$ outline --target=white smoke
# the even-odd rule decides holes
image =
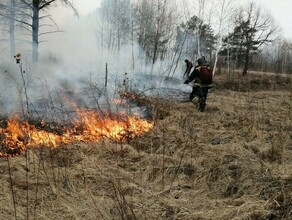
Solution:
[[[132,89],[148,92],[163,88],[175,89],[189,92],[191,88],[182,84],[183,80],[180,76],[184,69],[184,64],[179,65],[175,73],[169,72],[171,64],[168,60],[161,62],[158,61],[155,65],[146,65],[144,60],[145,54],[141,53],[141,49],[136,45],[125,46],[118,52],[114,52],[100,49],[97,37],[99,31],[98,17],[95,12],[78,18],[72,15],[68,16],[61,15],[61,20],[57,21],[60,30],[64,30],[64,32],[47,35],[40,40],[45,41],[39,45],[39,65],[33,66],[30,61],[31,55],[29,45],[16,48],[22,55],[22,73],[19,64],[16,64],[15,59],[8,56],[8,50],[2,54],[0,64],[0,81],[1,92],[0,97],[1,115],[14,110],[20,111],[15,107],[19,105],[20,95],[23,99],[23,87],[26,86],[31,107],[37,111],[46,108],[46,115],[50,114],[48,107],[61,109],[63,104],[57,100],[64,94],[68,95],[76,101],[85,106],[96,105],[97,98],[100,106],[104,104],[107,98],[115,98],[118,91],[123,89],[122,84],[126,72]],[[104,89],[106,81],[106,64],[107,66],[107,97],[105,97],[99,94],[100,90]],[[178,80],[169,82],[165,81],[163,76],[175,76]],[[25,77],[25,82],[20,78],[23,73]],[[44,102],[49,102],[48,106],[44,106]],[[58,103],[52,104],[53,100]]]

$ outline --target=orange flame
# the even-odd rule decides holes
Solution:
[[[6,128],[0,128],[0,157],[7,156],[13,156],[18,155],[28,149],[42,147],[54,148],[66,143],[70,143],[75,141],[94,142],[106,138],[116,141],[124,141],[128,139],[131,139],[148,131],[153,128],[153,123],[143,119],[134,116],[122,115],[118,115],[114,118],[107,116],[102,117],[96,112],[90,112],[80,109],[76,109],[79,119],[80,120],[75,120],[72,127],[63,130],[61,135],[36,128],[34,125],[30,125],[28,122],[24,122],[15,117],[10,119]]]
[[[113,99],[112,102],[113,104],[120,105],[126,105],[127,104],[126,100],[120,99]]]

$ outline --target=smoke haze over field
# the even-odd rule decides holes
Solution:
[[[137,45],[123,46],[119,52],[114,52],[106,50],[101,50],[98,39],[100,17],[94,12],[88,15],[81,14],[79,18],[73,15],[73,13],[68,9],[60,7],[53,11],[53,17],[56,15],[59,30],[64,32],[51,34],[42,36],[39,51],[40,58],[38,66],[33,66],[30,60],[31,56],[31,51],[30,44],[22,44],[16,46],[16,51],[22,53],[22,65],[16,64],[15,59],[9,55],[9,48],[2,48],[0,67],[0,87],[1,92],[0,96],[1,114],[22,111],[17,107],[21,99],[24,99],[23,95],[24,87],[27,87],[28,96],[34,108],[39,108],[35,103],[45,99],[47,100],[50,95],[52,100],[59,101],[57,96],[60,91],[70,91],[83,96],[76,99],[84,101],[85,105],[93,101],[85,99],[90,95],[86,92],[90,86],[101,89],[104,87],[105,81],[106,63],[108,74],[108,90],[115,94],[120,88],[126,72],[132,87],[139,90],[146,89],[152,87],[161,87],[170,86],[163,83],[161,79],[155,79],[155,82],[149,78],[146,80],[141,78],[141,74],[150,74],[164,76],[168,76],[169,61],[161,62],[157,62],[155,66],[149,65],[145,65],[145,55]],[[171,85],[172,88],[185,89],[188,87],[179,82]],[[178,78],[180,76],[184,66],[177,68]],[[21,77],[21,72],[20,68],[24,71],[25,85]],[[138,74],[140,79],[136,79]],[[112,98],[116,95],[111,94]]]
[[[76,17],[70,9],[60,6],[53,8],[50,12],[61,32],[41,36],[39,48],[40,60],[39,65],[33,67],[31,63],[31,45],[27,43],[16,44],[16,52],[22,53],[22,67],[25,72],[29,94],[32,102],[40,97],[45,89],[48,95],[52,91],[58,91],[59,89],[74,90],[82,89],[92,83],[94,86],[103,87],[105,83],[106,64],[107,64],[108,80],[108,89],[111,91],[117,91],[120,87],[126,73],[135,88],[143,90],[152,87],[171,87],[169,88],[189,91],[188,86],[183,85],[181,76],[185,68],[183,60],[187,57],[182,56],[179,61],[176,69],[170,71],[173,60],[167,58],[164,62],[157,61],[154,66],[145,64],[145,53],[136,43],[121,47],[120,51],[114,50],[107,50],[105,45],[102,50],[100,36],[103,32],[101,24],[102,20],[97,13],[100,1],[94,0],[84,2],[84,0],[75,0],[76,9],[80,9],[80,18]],[[9,56],[9,48],[8,43],[0,43],[0,48],[1,52],[0,59],[0,102],[9,111],[14,109],[13,103],[19,102],[19,93],[23,92],[23,83],[21,77],[21,72],[13,57]],[[170,85],[163,82],[161,78],[154,81],[150,79],[141,79],[141,74],[148,75],[173,76],[179,80]],[[187,3],[189,1],[177,1],[179,8],[183,7],[183,3]],[[190,11],[194,7],[195,1],[188,8]],[[0,37],[8,38],[2,31]],[[29,36],[26,40],[31,40]],[[39,31],[43,32],[42,27]],[[237,1],[242,3],[245,1]],[[185,13],[184,9],[180,9]]]

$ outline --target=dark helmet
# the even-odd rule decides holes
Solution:
[[[185,59],[185,62],[188,63],[190,61],[187,59]]]
[[[197,62],[200,66],[201,65],[205,63],[206,63],[205,59],[202,57],[198,59]]]

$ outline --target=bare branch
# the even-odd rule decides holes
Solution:
[[[31,3],[30,3],[25,0],[19,0],[31,9],[33,8]]]
[[[49,5],[55,1],[57,0],[51,0],[47,2],[44,2],[44,4],[40,6],[39,5],[39,10],[41,10]]]
[[[65,31],[61,31],[57,30],[59,31],[52,31],[46,32],[39,34],[39,36],[44,35],[55,33],[61,33],[59,32],[64,33],[65,33]]]
[[[13,20],[15,21],[26,25],[32,27],[32,25],[24,21],[14,18]],[[11,17],[7,15],[0,14],[0,18],[1,16],[8,19],[11,19]]]

